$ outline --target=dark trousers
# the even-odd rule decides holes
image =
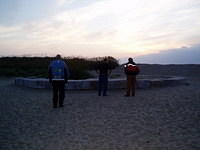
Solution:
[[[130,96],[132,93],[132,96],[135,96],[135,92],[136,80],[136,76],[134,75],[127,75],[127,91],[126,95]]]
[[[53,91],[53,107],[57,107],[58,103],[59,100],[59,106],[62,107],[63,105],[65,94],[65,89],[64,91],[65,87],[65,83],[63,79],[63,82],[62,80],[60,81],[52,81]]]
[[[107,95],[108,83],[108,76],[103,74],[104,75],[99,75],[98,90],[98,94],[100,97],[102,92],[103,92],[103,96],[106,96]]]

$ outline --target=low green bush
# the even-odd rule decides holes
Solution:
[[[48,76],[48,67],[50,63],[54,58],[52,57],[4,57],[0,58],[0,76],[15,77],[29,77],[27,76],[36,77],[43,77],[47,78]],[[89,72],[90,70],[94,70],[99,62],[104,59],[105,57],[101,57],[86,59],[87,58],[73,57],[67,57],[62,59],[68,64],[70,72],[70,79],[76,79],[74,80],[80,79],[84,79],[92,77],[92,76]],[[119,65],[117,60],[114,58],[109,56],[105,58],[109,60],[109,64],[111,68],[112,69],[113,69]]]

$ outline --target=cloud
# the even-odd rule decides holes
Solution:
[[[110,53],[112,55],[118,55],[118,56],[130,54],[138,55],[156,52],[161,50],[181,47],[183,45],[192,45],[198,43],[200,38],[200,22],[196,21],[200,16],[200,2],[193,0],[185,0],[181,3],[177,1],[171,0],[162,1],[158,0],[112,0],[92,1],[91,3],[83,7],[74,7],[71,9],[63,9],[53,16],[44,18],[36,21],[31,21],[21,24],[17,24],[13,26],[0,26],[0,49],[2,54],[2,49],[10,50],[14,53],[19,53],[35,51],[43,52],[47,53],[56,49],[63,49],[63,53],[67,55],[82,55],[95,56],[104,53]],[[57,3],[61,6],[71,6],[70,4],[76,4],[81,2],[77,0],[57,0]]]
[[[56,0],[59,6],[62,6],[67,3],[68,4],[72,3],[76,0]]]
[[[184,47],[186,46],[176,49],[165,50],[158,53],[154,53],[152,54],[135,57],[135,60],[140,63],[160,64],[200,64],[200,44],[196,45],[194,45],[190,47]]]

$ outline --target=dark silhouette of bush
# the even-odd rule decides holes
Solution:
[[[98,64],[99,64],[106,58],[108,61],[109,67],[110,69],[114,69],[119,66],[118,60],[111,56],[108,56],[104,57],[98,57],[90,59],[94,62],[92,64],[91,62],[90,68],[91,70],[95,70],[97,68]]]
[[[88,60],[83,58],[75,57],[66,57],[68,58],[64,58],[64,59],[67,63],[69,67],[70,73],[70,78],[73,79],[77,80],[78,79],[84,79],[92,77],[92,75],[88,72],[90,67],[89,67],[91,64],[92,63]]]
[[[52,59],[48,57],[43,58],[37,57],[2,57],[4,58],[0,58],[0,76],[24,76],[22,77],[30,76],[43,77],[47,76],[47,68],[49,63]]]
[[[49,63],[55,58],[52,57],[4,57],[0,58],[0,76],[15,77],[43,77],[47,78],[48,76],[48,71],[47,71]],[[70,71],[70,79],[84,79],[92,77],[92,75],[88,72],[91,70],[95,69],[96,64],[104,58],[106,57],[89,58],[91,59],[89,59],[77,57],[66,57],[62,60],[66,61],[69,67]],[[110,56],[108,56],[109,63],[112,69],[113,69],[119,65],[117,60],[114,58]]]

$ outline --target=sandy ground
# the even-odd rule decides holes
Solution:
[[[200,150],[200,79],[196,74],[195,77],[189,77],[189,81],[190,85],[184,85],[173,87],[155,88],[143,90],[137,90],[136,97],[123,97],[125,92],[121,90],[110,91],[108,97],[98,97],[96,91],[66,91],[66,96],[64,108],[53,109],[51,103],[51,90],[39,89],[32,89],[13,86],[13,79],[1,78],[0,81],[0,149],[3,150]]]

